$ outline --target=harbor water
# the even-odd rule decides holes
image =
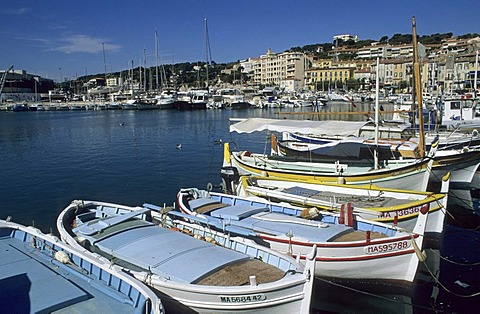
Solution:
[[[234,148],[269,153],[271,141],[265,132],[243,134],[229,133],[229,118],[244,118],[255,117],[309,119],[317,117],[308,113],[313,108],[297,109],[296,114],[286,114],[293,109],[271,109],[181,111],[175,110],[104,110],[16,112],[0,112],[0,218],[4,219],[10,216],[13,221],[28,225],[34,225],[46,232],[55,232],[56,216],[74,199],[105,201],[129,205],[140,205],[147,202],[159,205],[172,205],[179,189],[185,187],[206,188],[208,183],[219,184],[223,154],[223,142],[232,142]],[[318,279],[315,283],[315,293],[312,312],[321,313],[343,312],[360,313],[428,313],[441,312],[464,313],[476,311],[480,304],[480,221],[475,213],[478,203],[476,192],[468,190],[450,191],[448,220],[439,249],[427,251],[440,270],[422,267],[419,271],[417,282],[407,287],[362,284],[348,285],[332,280]],[[318,110],[325,112],[352,110],[349,104],[330,104]],[[363,120],[364,115],[322,115],[322,119]],[[367,104],[356,110],[371,110]]]

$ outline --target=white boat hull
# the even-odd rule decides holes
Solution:
[[[175,312],[182,313],[194,311],[200,313],[236,313],[240,312],[265,313],[303,313],[309,310],[313,284],[313,280],[308,275],[315,270],[307,268],[302,269],[301,265],[295,264],[299,266],[298,270],[304,270],[305,273],[298,272],[292,273],[287,272],[284,277],[279,280],[267,283],[233,286],[210,286],[177,281],[166,276],[155,275],[141,271],[135,271],[123,266],[123,270],[156,290],[168,312]],[[74,200],[57,218],[57,226],[62,241],[89,254],[107,263],[113,262],[99,254],[88,251],[71,234],[65,227],[74,216],[80,203]],[[116,213],[126,213],[138,210],[138,208],[108,203],[87,201],[82,201],[80,206],[100,206]],[[289,257],[280,255],[272,250],[257,250],[257,254],[265,254],[272,258],[274,256],[280,257],[278,261],[294,260]],[[249,246],[245,245],[245,248],[251,250],[253,243]],[[196,261],[192,261],[193,268]],[[312,267],[314,262],[310,262]]]

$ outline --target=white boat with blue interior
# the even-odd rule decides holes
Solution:
[[[412,282],[422,255],[421,251],[428,213],[425,207],[421,209],[413,232],[390,225],[365,220],[356,216],[350,208],[338,214],[322,211],[307,209],[284,204],[273,203],[261,198],[246,198],[191,188],[179,190],[177,200],[178,208],[181,212],[171,210],[168,214],[184,220],[235,236],[242,236],[275,250],[298,257],[303,260],[314,247],[317,251],[315,274],[322,277],[330,277],[352,281],[358,280],[375,282],[379,281]],[[152,214],[160,220],[162,216],[160,208],[150,204],[143,205],[153,209]]]
[[[61,242],[55,235],[45,234],[33,227],[29,227],[0,219],[0,302],[3,313],[110,313],[114,314],[123,313],[164,313],[161,301],[151,288],[125,273],[117,267],[84,253],[84,250],[79,250]]]
[[[304,313],[309,311],[313,283],[314,255],[310,256],[310,262],[305,267],[290,257],[251,242],[239,242],[233,238],[213,236],[215,244],[193,237],[194,234],[205,236],[205,231],[197,226],[181,228],[170,225],[159,225],[151,222],[150,209],[143,207],[132,207],[109,203],[90,201],[74,201],[59,215],[57,224],[62,240],[77,248],[87,250],[97,258],[120,267],[125,271],[155,289],[161,298],[167,312],[179,312],[183,313],[196,312],[206,313],[227,312]]]

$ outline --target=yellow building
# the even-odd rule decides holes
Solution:
[[[317,88],[325,88],[326,84],[343,84],[354,77],[354,72],[356,68],[356,64],[355,61],[343,61],[335,62],[332,60],[324,59],[314,61],[313,67],[306,71],[306,84],[309,88],[313,90]]]

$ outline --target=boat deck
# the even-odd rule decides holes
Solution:
[[[286,215],[281,213],[270,212],[267,207],[240,205],[229,206],[214,210],[210,214],[213,218],[223,219],[233,225],[252,230],[256,232],[285,239],[288,233],[292,235],[292,239],[315,243],[326,242],[330,241],[343,235],[354,231],[354,229],[345,225],[327,224],[317,221],[310,221],[298,217]]]
[[[82,227],[77,228],[73,231],[89,240],[94,247],[95,252],[108,256],[117,263],[127,263],[135,266],[141,270],[150,272],[173,281],[196,284],[227,286],[244,285],[246,280],[252,275],[257,276],[257,281],[267,282],[277,280],[283,276],[285,272],[263,262],[260,270],[254,260],[247,255],[196,239],[186,234],[170,230],[139,219],[132,219],[123,221],[117,217],[90,221]],[[102,229],[97,233],[89,235],[81,233],[82,228],[85,231]],[[108,221],[115,221],[114,225]]]
[[[68,267],[60,267],[34,248],[18,239],[9,237],[0,237],[0,303],[2,307],[2,312],[9,313],[73,313],[130,313],[135,310],[127,301],[128,297],[117,292],[111,291],[107,294],[106,290],[98,287],[103,285],[99,280],[91,279],[77,269],[72,269]]]
[[[188,201],[191,209],[196,212],[208,213],[211,217],[228,221],[228,224],[251,230],[255,232],[282,238],[288,234],[292,234],[292,239],[304,241],[312,243],[329,242],[336,242],[359,241],[365,240],[367,236],[365,231],[361,231],[345,225],[329,224],[317,221],[313,221],[307,220],[297,217],[274,212],[270,212],[270,209],[264,206],[234,205],[234,206],[221,203],[214,199],[204,198],[200,198]],[[388,236],[379,232],[370,232],[370,239],[386,238]]]
[[[410,203],[413,200],[407,199],[401,199],[383,196],[363,196],[327,191],[320,191],[297,186],[281,190],[280,192],[293,195],[332,203],[333,202],[338,204],[351,203],[354,207],[365,208],[378,208],[396,206]]]

